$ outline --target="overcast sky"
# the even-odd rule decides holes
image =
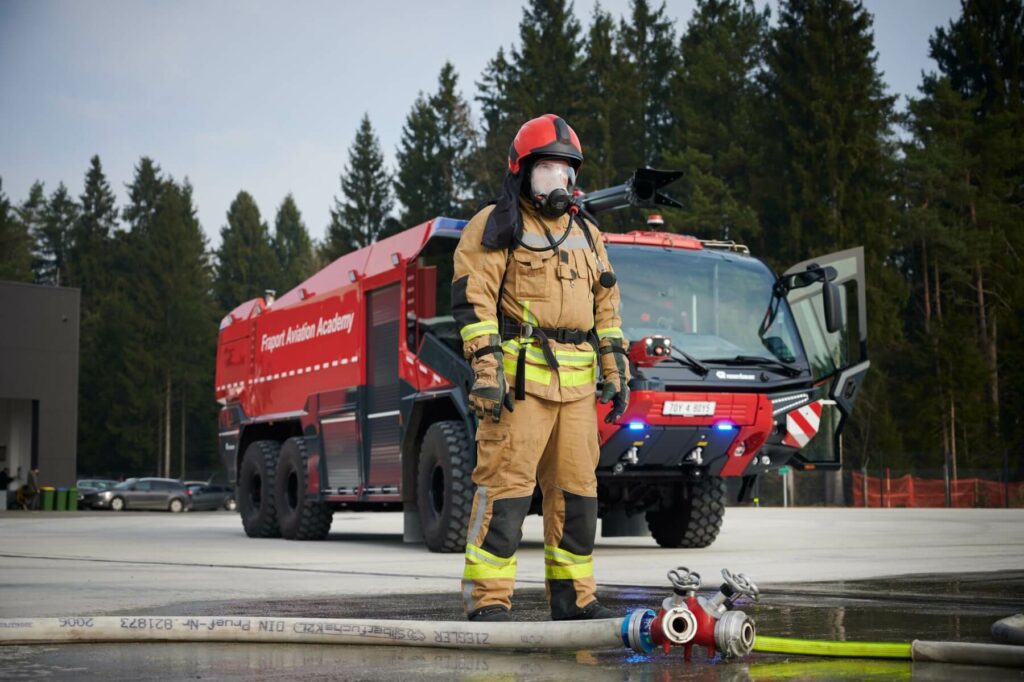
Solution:
[[[191,0],[0,0],[0,175],[5,195],[20,204],[35,179],[43,181],[49,194],[61,180],[78,196],[90,156],[98,153],[121,204],[138,158],[147,154],[172,176],[191,179],[202,225],[215,247],[231,201],[240,188],[251,192],[269,224],[286,193],[293,193],[313,238],[322,238],[359,118],[367,111],[391,163],[405,117],[418,91],[434,91],[439,70],[447,59],[456,66],[464,97],[472,99],[480,72],[499,47],[516,42],[522,6],[514,2],[459,0],[292,1],[288,2]],[[922,71],[935,69],[927,54],[929,34],[960,14],[958,0],[864,0],[874,17],[879,66],[893,94],[915,95]],[[668,0],[667,11],[682,32],[693,10],[693,0]],[[587,27],[595,0],[575,0],[576,17]],[[603,0],[600,5],[617,17],[628,14],[629,0]]]

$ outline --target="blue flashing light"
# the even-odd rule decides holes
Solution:
[[[715,425],[715,429],[721,431],[730,431],[736,428],[736,425],[730,422],[719,422]]]
[[[634,431],[638,431],[642,430],[646,428],[646,424],[638,421],[629,422],[628,426],[629,430]]]

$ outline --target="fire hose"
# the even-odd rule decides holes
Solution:
[[[0,645],[119,642],[234,642],[350,644],[509,650],[626,648],[645,655],[661,648],[667,655],[673,647],[683,648],[684,660],[691,661],[693,646],[704,647],[709,657],[739,658],[753,652],[818,656],[895,659],[1024,668],[1024,645],[954,642],[915,641],[910,643],[826,641],[757,636],[754,621],[735,607],[740,598],[758,599],[759,589],[745,576],[722,569],[723,582],[716,594],[709,598],[697,594],[702,584],[699,574],[682,567],[668,572],[674,594],[664,600],[659,610],[637,609],[622,618],[587,621],[533,622],[484,622],[217,616],[118,616],[0,619]],[[1005,641],[1020,641],[1023,616],[1014,616],[996,624],[992,632]]]

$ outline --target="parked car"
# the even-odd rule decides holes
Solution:
[[[85,507],[85,497],[92,493],[112,488],[118,484],[118,481],[107,479],[80,479],[76,481],[76,487],[78,494],[79,507]]]
[[[185,485],[178,480],[163,478],[131,478],[109,489],[91,493],[85,496],[84,503],[93,508],[121,511],[125,509],[157,509],[175,512],[185,511],[191,507],[191,500]]]
[[[192,511],[225,509],[231,511],[235,511],[237,507],[234,486],[207,483],[196,481],[186,481],[186,486],[192,502]]]

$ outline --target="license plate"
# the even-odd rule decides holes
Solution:
[[[666,401],[663,406],[663,415],[682,416],[688,417],[701,416],[713,416],[715,412],[716,402],[692,401]]]

